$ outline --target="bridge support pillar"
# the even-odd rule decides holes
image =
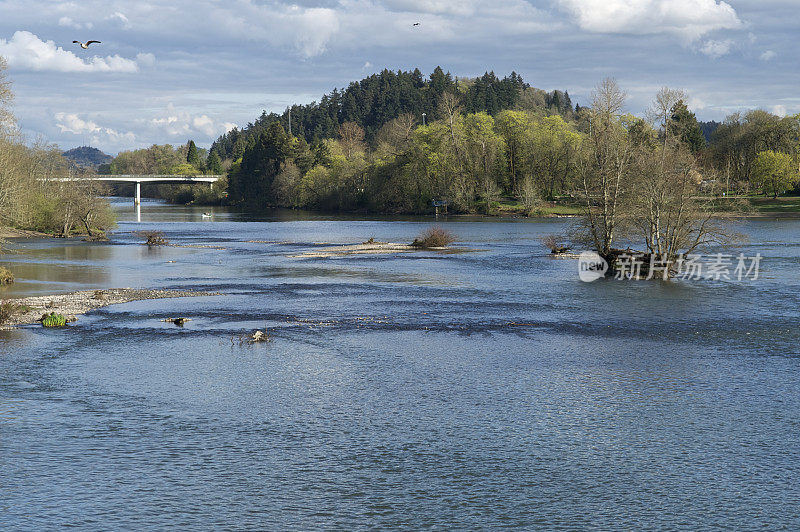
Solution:
[[[134,204],[137,206],[141,204],[141,182],[137,181],[136,183],[135,190],[135,199]]]

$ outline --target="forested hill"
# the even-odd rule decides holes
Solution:
[[[80,167],[89,167],[96,168],[101,165],[110,163],[113,158],[96,148],[87,146],[82,146],[65,151],[62,155],[66,158],[73,162],[76,165]]]
[[[413,71],[395,71],[386,70],[350,84],[346,89],[336,89],[322,97],[320,101],[305,105],[293,105],[282,114],[262,112],[261,116],[242,129],[234,129],[216,140],[210,148],[223,160],[237,160],[249,144],[253,144],[258,135],[274,122],[280,122],[284,129],[289,132],[289,116],[291,112],[291,133],[311,144],[337,136],[338,127],[349,122],[359,125],[364,131],[367,142],[372,142],[382,126],[401,115],[410,114],[421,122],[424,113],[429,121],[436,119],[443,95],[448,93],[457,95],[459,106],[467,113],[487,112],[490,116],[507,109],[522,108],[531,110],[538,109],[567,116],[573,113],[573,105],[567,92],[555,91],[549,93],[532,87],[514,72],[500,80],[492,71],[478,78],[459,79],[437,67],[428,79],[417,68]]]

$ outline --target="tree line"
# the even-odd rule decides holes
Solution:
[[[216,153],[197,147],[194,141],[190,140],[184,145],[178,146],[168,145],[153,145],[147,148],[120,152],[111,162],[98,168],[98,174],[150,174],[197,175],[204,174],[221,175],[225,173],[221,161]],[[161,198],[174,203],[194,203],[211,205],[223,203],[227,196],[226,191],[227,185],[224,180],[212,189],[206,185],[167,185],[143,184],[142,193],[147,196]],[[132,185],[116,184],[112,186],[114,192],[123,195],[131,195]]]
[[[593,122],[595,102],[589,107],[574,106],[567,92],[534,89],[514,72],[500,80],[493,72],[474,79],[455,78],[438,67],[426,80],[420,72],[384,71],[324,96],[320,102],[288,108],[282,115],[265,113],[241,130],[235,129],[220,137],[206,154],[191,142],[182,147],[160,146],[120,154],[111,165],[112,172],[157,171],[227,173],[227,195],[209,196],[206,187],[188,187],[163,194],[183,201],[226,202],[251,208],[284,207],[340,211],[365,211],[395,213],[428,213],[433,202],[448,202],[452,211],[492,213],[501,201],[533,215],[545,202],[567,198],[578,203],[583,193],[581,172],[595,132]],[[656,123],[656,115],[667,116],[671,139],[688,152],[693,164],[692,177],[697,194],[730,196],[745,193],[781,194],[797,186],[800,167],[798,155],[799,117],[779,117],[760,109],[731,115],[722,123],[700,123],[687,105],[687,95],[681,94],[658,114],[651,110],[645,119],[620,113],[626,136],[633,139],[666,134],[666,122]],[[194,149],[200,156],[190,163]]]
[[[56,147],[42,142],[26,143],[18,130],[11,108],[13,97],[11,84],[6,75],[6,63],[0,56],[0,225],[67,236],[78,233],[96,236],[114,225],[114,216],[107,201],[101,197],[104,191],[96,182],[62,182],[55,179],[75,174],[78,170],[66,159]]]

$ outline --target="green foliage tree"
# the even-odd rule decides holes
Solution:
[[[501,188],[498,182],[498,176],[502,175],[501,162],[504,156],[505,144],[502,138],[494,129],[494,119],[487,113],[467,114],[464,123],[465,140],[467,159],[467,169],[485,205],[486,214],[491,211],[492,203],[498,199],[501,193]]]
[[[583,138],[574,128],[559,115],[553,115],[536,121],[533,126],[531,134],[531,168],[530,175],[534,175],[547,199],[554,200],[557,193],[571,190],[576,184],[578,156]]]
[[[495,123],[496,130],[503,138],[507,147],[506,158],[507,170],[510,177],[510,186],[512,190],[516,189],[520,176],[524,177],[529,169],[526,164],[530,158],[531,132],[532,128],[530,115],[522,111],[506,110],[501,112],[496,116]]]
[[[764,194],[771,194],[775,197],[794,187],[800,179],[791,155],[771,150],[767,150],[758,153],[753,165],[753,184],[764,192]]]
[[[169,174],[190,176],[197,174],[197,168],[190,163],[186,162],[174,166],[169,169]]]
[[[758,186],[753,180],[754,162],[761,151],[773,151],[793,154],[797,148],[797,140],[800,135],[800,124],[791,117],[782,118],[762,110],[754,110],[746,113],[736,113],[729,115],[713,134],[710,149],[712,162],[724,176],[727,182],[739,190],[746,190],[753,186]]]

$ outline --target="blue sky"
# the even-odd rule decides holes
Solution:
[[[228,128],[245,125],[264,109],[281,111],[290,103],[308,103],[333,89],[385,68],[420,69],[427,75],[438,65],[458,76],[475,76],[492,69],[500,76],[515,70],[536,88],[569,90],[574,101],[586,104],[592,89],[603,77],[614,76],[629,95],[628,111],[641,115],[660,86],[686,89],[698,118],[720,120],[735,110],[759,107],[781,114],[800,112],[798,66],[798,0],[461,0],[303,0],[293,3],[265,0],[94,1],[0,0],[0,54],[7,58],[16,96],[14,110],[23,131],[32,139],[39,137],[65,148],[89,144],[111,153],[157,143],[183,144],[190,138],[205,147]],[[102,40],[85,51],[72,44],[71,40]]]

